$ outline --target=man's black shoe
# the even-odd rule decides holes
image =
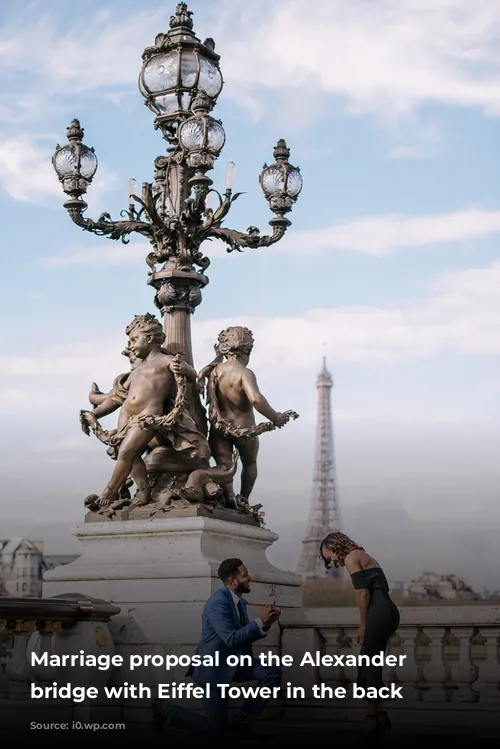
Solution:
[[[152,723],[153,727],[153,733],[157,735],[161,735],[166,724],[168,723],[170,715],[170,705],[166,700],[156,699],[153,705],[153,719]]]

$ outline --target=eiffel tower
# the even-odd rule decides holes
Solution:
[[[326,358],[323,356],[323,368],[317,377],[318,408],[315,463],[312,496],[307,533],[303,541],[302,553],[298,571],[304,580],[331,577],[341,577],[341,570],[336,568],[326,570],[322,561],[319,557],[319,544],[328,533],[341,530],[340,515],[338,505],[335,471],[332,416],[331,409],[331,391],[333,387],[333,379],[326,367]]]

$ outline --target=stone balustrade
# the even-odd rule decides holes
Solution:
[[[78,666],[56,666],[31,663],[31,653],[53,655],[75,655],[82,651],[95,655],[113,655],[115,646],[108,630],[108,621],[121,611],[117,606],[80,594],[66,594],[50,598],[0,597],[0,628],[3,636],[1,642],[7,654],[0,657],[0,710],[2,714],[2,725],[20,711],[29,699],[30,714],[36,717],[38,705],[41,713],[46,717],[47,704],[51,706],[51,712],[61,721],[61,714],[69,720],[89,714],[89,705],[84,702],[80,704],[68,700],[30,701],[31,684],[51,686],[55,681],[61,684],[76,682],[81,685],[98,686],[106,683],[110,676],[110,671],[98,671],[88,668],[86,673]]]
[[[389,645],[388,654],[406,657],[400,665],[385,667],[384,678],[386,683],[402,686],[403,699],[390,702],[390,708],[397,721],[415,724],[430,723],[444,731],[460,726],[487,730],[498,723],[500,712],[500,606],[476,605],[472,606],[442,606],[402,607],[400,627]],[[0,626],[13,635],[12,651],[0,666],[0,710],[29,696],[30,683],[50,684],[54,681],[86,683],[80,667],[30,666],[30,653],[76,654],[80,652],[111,655],[124,649],[119,643],[113,643],[107,624],[121,610],[109,603],[75,594],[45,599],[0,598]],[[283,690],[281,699],[272,708],[273,719],[303,722],[311,720],[357,723],[365,706],[362,700],[349,699],[349,684],[356,681],[357,666],[341,665],[332,658],[316,667],[298,665],[306,652],[325,656],[357,655],[356,631],[359,625],[358,609],[344,608],[317,609],[289,609],[285,612],[271,649],[275,653],[294,656],[294,665],[284,667],[285,683],[305,688],[306,699],[292,699]],[[340,686],[347,687],[347,698],[338,700],[328,688],[320,700],[312,697],[312,687],[322,685],[333,689]],[[110,671],[97,672],[93,667],[89,672],[89,684],[96,685],[114,681]],[[136,704],[131,722],[150,720],[149,706]],[[68,700],[64,709],[74,715],[85,708]],[[126,706],[116,704],[122,719]]]
[[[427,720],[445,725],[462,721],[469,725],[476,723],[484,727],[497,724],[500,707],[500,606],[474,605],[470,606],[440,606],[401,607],[401,625],[390,642],[387,654],[406,656],[400,665],[384,667],[385,684],[397,683],[404,699],[391,701],[390,708],[415,721]],[[356,682],[357,667],[340,665],[338,659],[333,658],[326,660],[333,665],[299,666],[302,654],[308,652],[336,656],[360,653],[355,638],[359,623],[358,610],[353,608],[291,610],[282,624],[280,653],[294,655],[294,665],[285,669],[285,678],[292,684],[304,686],[307,695],[311,694],[313,686],[323,684],[334,689],[338,686],[347,687],[347,699],[336,699],[333,692],[326,690],[324,699],[285,700],[285,711],[296,719],[299,710],[308,715],[313,714],[319,719],[334,708],[347,718],[364,709],[363,700],[349,699],[349,684]]]

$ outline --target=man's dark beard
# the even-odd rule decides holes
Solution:
[[[250,588],[249,584],[241,582],[238,582],[235,593],[248,593],[250,592]]]

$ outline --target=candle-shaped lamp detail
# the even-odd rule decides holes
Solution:
[[[226,168],[226,191],[232,191],[234,187],[235,175],[235,164],[233,161],[229,161]]]
[[[215,193],[213,191],[209,191],[207,195],[205,201],[205,208],[208,210],[215,211],[216,205],[215,197]]]
[[[136,179],[132,177],[132,178],[129,179],[128,188],[128,200],[129,206],[133,205],[134,201],[133,197],[136,193],[137,183]]]

